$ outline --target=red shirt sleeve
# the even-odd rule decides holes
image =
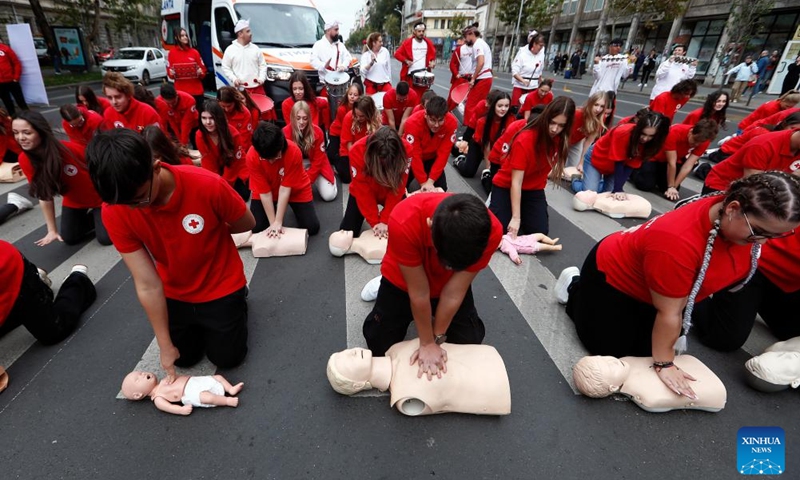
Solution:
[[[289,125],[291,110],[294,104],[294,100],[290,97],[285,99],[281,104],[281,108],[284,120]]]
[[[179,110],[184,112],[181,121],[180,127],[179,140],[182,145],[188,145],[192,129],[198,125],[198,116],[195,99],[189,94],[180,95],[185,92],[179,92],[180,98],[181,105],[179,105]]]
[[[271,186],[261,163],[265,162],[260,159],[260,157],[252,146],[246,154],[246,162],[250,175],[250,187],[255,197],[265,194],[271,194]]]
[[[406,122],[404,132],[404,140],[411,145],[412,152],[411,153],[412,158],[411,169],[416,180],[421,184],[425,182],[428,177],[424,170],[420,132],[422,129],[421,122],[424,122],[423,114],[418,113],[410,117]]]
[[[447,113],[445,117],[445,124],[441,127],[444,132],[444,137],[441,141],[437,150],[436,159],[432,167],[428,177],[434,181],[438,180],[445,168],[453,146],[455,141],[455,132],[458,126],[457,121],[452,114]]]
[[[354,142],[354,135],[352,131],[353,115],[352,110],[346,114],[342,123],[342,128],[340,136],[340,148],[339,152],[340,156],[349,156],[348,142]]]
[[[104,227],[105,227],[114,246],[118,252],[122,254],[131,253],[146,248],[143,243],[133,232],[127,225],[124,209],[129,207],[121,205],[113,205],[103,204],[101,213]]]
[[[379,200],[375,195],[372,186],[376,182],[365,174],[365,155],[367,136],[354,144],[350,152],[350,165],[353,173],[350,188],[350,194],[355,198],[359,210],[364,217],[368,224],[372,227],[380,223],[380,218],[378,206]]]
[[[281,180],[281,186],[294,189],[302,188],[308,185],[308,178],[304,168],[302,154],[298,146],[290,142],[286,152],[283,156],[284,164],[284,174]]]

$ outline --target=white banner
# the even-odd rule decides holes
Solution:
[[[772,94],[778,94],[781,92],[784,79],[787,72],[787,67],[796,61],[797,56],[800,55],[800,41],[789,41],[777,66],[773,74],[772,79],[767,89],[767,93]],[[796,88],[795,84],[792,88]]]
[[[45,105],[49,104],[33,40],[32,33],[28,24],[14,24],[12,25],[6,25],[7,36],[9,40],[9,46],[12,48],[22,64],[22,72],[20,83],[26,102],[30,104],[41,104]]]

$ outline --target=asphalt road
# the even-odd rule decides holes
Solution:
[[[590,247],[608,233],[640,223],[635,220],[613,220],[597,213],[572,211],[569,190],[548,187],[551,236],[561,238],[564,251],[525,257],[518,267],[499,251],[474,283],[475,300],[487,330],[485,342],[496,347],[504,359],[512,388],[512,414],[501,418],[452,414],[410,419],[391,409],[386,394],[346,398],[332,391],[324,375],[330,353],[363,344],[359,326],[371,306],[358,297],[363,284],[380,271],[357,257],[335,258],[328,253],[327,238],[338,226],[347,196],[345,187],[333,203],[316,202],[323,231],[311,240],[305,256],[254,260],[247,251],[241,251],[250,288],[250,352],[243,366],[222,372],[232,382],[244,381],[239,408],[196,409],[189,417],[169,416],[148,404],[117,399],[121,378],[134,368],[157,368],[158,359],[150,327],[137,300],[131,277],[113,247],[101,247],[93,240],[71,247],[59,243],[40,248],[34,244],[46,231],[39,207],[0,226],[0,237],[13,243],[33,262],[49,271],[57,286],[74,263],[87,263],[99,295],[73,336],[58,346],[42,347],[22,328],[0,339],[0,363],[10,371],[11,383],[0,399],[0,479],[256,478],[260,479],[435,478],[671,479],[676,478],[728,479],[737,477],[737,430],[744,426],[780,426],[786,430],[787,452],[800,445],[800,417],[795,390],[769,395],[750,390],[743,382],[744,362],[775,340],[759,325],[743,349],[729,355],[712,352],[690,339],[690,351],[716,372],[727,388],[728,404],[719,414],[685,410],[651,415],[624,398],[590,399],[574,394],[570,367],[585,353],[567,316],[551,295],[555,279],[564,267],[581,264]],[[477,179],[462,179],[448,166],[447,173],[451,191],[483,195]],[[621,118],[639,109],[645,97],[621,92],[617,113]],[[53,107],[42,109],[56,128],[58,105],[73,98],[69,91],[51,91]],[[560,84],[554,91],[583,103],[589,87]],[[651,193],[640,193],[651,201],[655,215],[671,209],[671,203]],[[26,184],[0,184],[0,204],[11,190],[27,196]],[[450,73],[438,67],[435,90],[444,96]],[[681,195],[699,192],[700,182],[689,178]],[[213,373],[215,368],[205,361],[190,373]],[[796,479],[797,462],[789,459],[785,474]],[[496,86],[510,90],[508,76],[494,80]]]

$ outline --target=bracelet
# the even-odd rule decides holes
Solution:
[[[681,370],[671,361],[667,362],[653,362],[652,367],[658,374],[662,369],[668,368],[672,368],[673,367],[679,370]]]

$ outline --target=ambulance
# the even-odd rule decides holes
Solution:
[[[312,0],[162,0],[161,17],[161,39],[163,48],[168,51],[176,47],[175,31],[179,28],[186,28],[192,43],[200,54],[209,72],[203,83],[207,96],[215,97],[218,88],[230,84],[221,71],[224,50],[236,39],[233,29],[239,19],[249,19],[253,36],[251,41],[261,48],[267,64],[266,94],[275,102],[275,112],[281,117],[280,103],[290,96],[289,76],[296,70],[304,71],[311,84],[318,92],[321,88],[318,72],[309,64],[313,44],[324,35],[324,21]],[[358,78],[358,63],[354,59],[350,71],[351,77]]]

